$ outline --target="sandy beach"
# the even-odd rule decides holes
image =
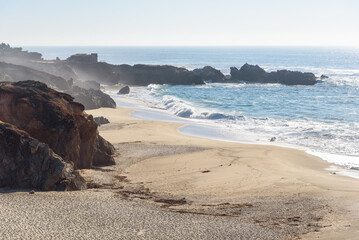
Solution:
[[[76,239],[80,238],[91,239],[101,238],[106,239],[356,239],[359,232],[359,205],[357,201],[359,197],[358,180],[325,171],[331,164],[298,150],[272,146],[250,145],[212,140],[184,135],[177,130],[182,124],[174,123],[142,120],[131,117],[133,110],[119,107],[115,109],[103,108],[86,112],[95,116],[104,116],[111,122],[99,128],[101,135],[116,147],[116,166],[107,166],[90,170],[80,170],[89,183],[90,189],[80,192],[40,192],[36,193],[4,191],[0,196],[1,204],[1,234],[3,238],[36,239]]]

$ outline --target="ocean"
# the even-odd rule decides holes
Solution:
[[[45,59],[66,58],[75,53],[99,53],[99,60],[114,64],[165,64],[179,66],[191,69],[198,68],[209,65],[220,70],[225,74],[229,74],[229,70],[231,66],[241,67],[244,63],[257,64],[268,71],[283,69],[312,72],[318,76],[324,74],[330,77],[323,82],[313,86],[288,86],[276,84],[208,84],[201,86],[185,86],[151,85],[146,88],[142,87],[133,88],[128,98],[141,99],[148,108],[159,109],[174,117],[191,122],[188,127],[181,128],[183,132],[196,135],[204,135],[208,128],[217,133],[224,140],[283,145],[303,149],[330,162],[339,164],[350,168],[359,166],[359,49],[343,48],[293,47],[24,47],[25,50],[36,51],[42,53]],[[196,133],[196,129],[200,129],[204,126],[210,126],[205,130]],[[275,137],[274,143],[269,141]],[[113,97],[116,93],[110,93]]]

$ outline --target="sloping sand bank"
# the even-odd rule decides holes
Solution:
[[[169,239],[357,239],[359,232],[359,180],[332,174],[325,169],[330,165],[320,159],[297,150],[270,146],[250,145],[217,141],[183,135],[177,130],[182,124],[141,120],[131,117],[132,110],[123,108],[87,111],[95,116],[104,116],[112,122],[99,128],[101,135],[115,145],[117,153],[115,166],[106,166],[90,170],[82,170],[82,174],[89,182],[90,189],[79,192],[37,192],[33,194],[25,192],[0,189],[0,236],[5,239]]]
[[[130,117],[132,110],[123,108],[88,111],[93,115],[107,117],[111,123],[100,128],[101,134],[112,143],[117,144],[120,154],[118,159],[121,170],[126,179],[132,186],[137,185],[136,191],[126,191],[127,197],[135,192],[134,197],[156,200],[158,196],[169,195],[178,200],[173,202],[167,200],[167,208],[174,211],[228,216],[247,215],[248,220],[270,228],[285,228],[298,234],[309,233],[302,236],[309,238],[324,237],[342,238],[346,234],[347,238],[359,230],[357,223],[359,210],[357,202],[359,198],[359,181],[351,178],[332,174],[324,169],[331,166],[321,159],[298,150],[280,147],[242,144],[218,141],[183,135],[177,131],[182,124],[141,120]],[[180,199],[186,199],[179,204]],[[139,185],[142,190],[138,190]]]

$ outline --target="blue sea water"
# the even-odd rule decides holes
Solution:
[[[341,48],[289,47],[25,47],[24,49],[43,53],[45,59],[53,59],[57,57],[64,59],[75,53],[88,53],[95,52],[99,54],[99,60],[115,64],[135,64],[139,63],[150,64],[168,64],[192,69],[209,65],[221,70],[225,74],[229,74],[229,67],[234,66],[239,67],[246,63],[257,64],[269,71],[281,69],[286,69],[313,72],[318,76],[324,74],[330,77],[326,80],[314,86],[288,86],[276,84],[209,84],[201,86],[167,86],[151,85],[146,88],[133,88],[130,97],[145,100],[149,106],[164,109],[169,113],[180,118],[188,119],[219,128],[225,134],[243,136],[262,142],[268,142],[270,138],[276,137],[276,142],[294,145],[305,148],[329,161],[345,165],[349,167],[359,167],[359,49]]]

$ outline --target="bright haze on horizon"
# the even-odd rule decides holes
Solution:
[[[101,0],[56,0],[52,1],[44,0],[1,0],[0,11],[0,27],[1,37],[0,41],[17,46],[167,46],[354,46],[359,47],[359,0],[354,0],[217,0],[183,0],[179,1],[163,0]]]

